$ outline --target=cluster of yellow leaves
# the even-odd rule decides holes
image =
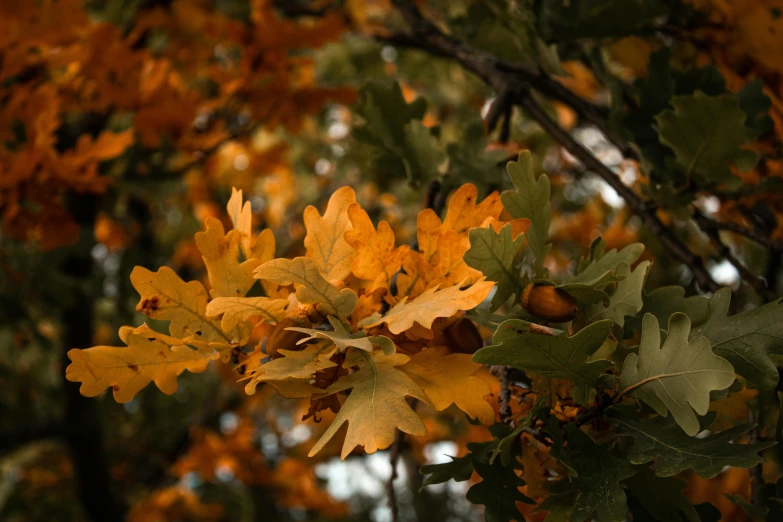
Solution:
[[[124,28],[90,18],[83,0],[7,1],[0,5],[0,199],[0,212],[5,232],[24,240],[39,242],[44,249],[75,243],[79,227],[67,209],[67,192],[103,193],[111,178],[101,163],[119,157],[136,142],[140,149],[170,145],[190,162],[192,152],[210,151],[231,137],[225,122],[239,115],[272,129],[280,125],[296,130],[306,116],[319,110],[327,100],[350,102],[355,94],[350,90],[318,87],[315,83],[313,59],[302,49],[314,49],[338,38],[346,27],[335,13],[318,20],[290,20],[278,16],[271,0],[250,1],[250,24],[225,15],[210,2],[176,0],[165,6],[141,6],[130,27]],[[156,46],[153,35],[165,35],[166,46]],[[277,146],[268,160],[278,162],[282,146]],[[137,168],[141,174],[147,167],[142,163]]]
[[[491,393],[490,384],[475,374],[482,368],[471,361],[471,353],[462,353],[449,328],[459,326],[465,312],[482,304],[495,286],[461,259],[469,247],[468,230],[482,225],[501,229],[503,209],[497,192],[478,203],[478,189],[468,184],[458,189],[452,197],[443,222],[430,208],[419,213],[418,248],[395,245],[394,233],[385,221],[375,228],[366,212],[357,204],[353,189],[346,186],[334,192],[322,214],[313,206],[304,210],[304,257],[273,259],[275,237],[267,230],[252,234],[249,205],[236,190],[226,207],[234,228],[227,233],[218,219],[208,218],[195,239],[207,270],[210,292],[198,281],[184,282],[167,266],[155,272],[137,266],[130,279],[141,296],[137,309],[152,319],[169,321],[169,336],[156,333],[146,326],[120,330],[126,348],[102,346],[69,352],[72,363],[66,370],[68,380],[82,382],[81,392],[92,397],[111,386],[116,400],[124,402],[153,380],[163,393],[174,393],[177,376],[184,371],[202,372],[212,359],[227,361],[242,351],[257,323],[281,324],[266,341],[266,355],[261,344],[243,362],[247,393],[254,393],[258,385],[269,384],[285,397],[311,399],[309,417],[326,408],[338,414],[309,454],[316,454],[346,422],[348,427],[342,458],[361,445],[368,454],[392,444],[396,429],[414,435],[426,435],[427,429],[409,401],[413,398],[438,412],[455,406],[486,425],[494,422],[495,410],[484,398]],[[527,219],[510,221],[515,235],[528,228]],[[256,287],[264,296],[247,296]]]

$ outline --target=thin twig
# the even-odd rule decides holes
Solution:
[[[397,470],[397,466],[405,441],[405,433],[399,430],[396,433],[394,442],[391,448],[390,456],[391,472],[387,485],[387,490],[389,507],[391,514],[391,518],[392,522],[398,522],[398,508],[396,494],[394,486],[394,482],[398,475]]]
[[[739,224],[731,222],[721,222],[708,217],[700,212],[696,212],[694,219],[697,224],[705,231],[711,229],[729,231],[748,238],[772,250],[783,251],[783,242],[773,239],[763,232],[757,229],[743,226]]]
[[[505,89],[497,94],[497,95],[491,104],[485,118],[485,124],[488,134],[491,134],[496,127],[502,116],[508,116],[509,110],[513,103],[512,93],[509,89]]]
[[[737,270],[742,280],[748,283],[766,303],[776,298],[775,293],[768,287],[766,282],[763,278],[756,275],[738,258],[735,255],[729,246],[724,243],[720,236],[718,228],[709,226],[703,228],[720,255],[729,261]],[[706,218],[697,210],[694,215],[694,218],[697,223],[703,223]]]
[[[512,412],[510,403],[511,397],[511,392],[509,380],[509,373],[511,369],[509,366],[497,365],[490,368],[491,373],[498,378],[499,386],[499,394],[498,401],[500,418],[502,422],[513,428]]]
[[[764,481],[763,476],[763,464],[760,463],[749,469],[751,490],[750,499],[753,504],[762,508],[764,507],[763,490]],[[748,434],[748,444],[752,444],[760,442],[761,438],[754,411],[749,408],[748,417],[748,422],[754,425]]]

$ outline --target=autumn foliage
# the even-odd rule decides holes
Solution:
[[[11,0],[0,3],[0,383],[0,518],[7,520],[173,521],[431,521],[773,521],[782,519],[783,359],[783,4],[778,0],[533,0],[345,0]]]

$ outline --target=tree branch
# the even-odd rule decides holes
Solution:
[[[433,24],[424,18],[412,0],[394,0],[394,4],[410,27],[418,48],[436,55],[454,59],[481,78],[499,93],[509,90],[516,93],[516,104],[523,108],[563,147],[590,169],[594,171],[622,197],[631,212],[637,215],[675,258],[689,267],[700,287],[705,291],[716,292],[720,287],[708,272],[701,258],[692,252],[657,216],[654,209],[650,208],[644,200],[622,182],[619,177],[554,121],[530,95],[529,87],[545,92],[548,96],[567,104],[601,129],[608,132],[601,111],[577,96],[572,92],[537,69],[523,64],[511,64],[499,60],[487,53],[474,49],[442,32]],[[633,150],[621,142],[620,150],[634,158]],[[606,136],[613,139],[610,131]]]
[[[526,110],[539,124],[547,132],[564,148],[588,168],[596,173],[622,197],[631,212],[641,218],[643,222],[673,256],[681,262],[690,268],[700,287],[705,291],[716,292],[720,287],[714,280],[705,267],[702,259],[691,251],[657,216],[654,209],[649,206],[640,196],[622,182],[618,175],[605,165],[588,150],[573,138],[569,133],[553,120],[539,104],[527,93],[523,92],[520,96],[519,105]]]
[[[768,287],[766,282],[763,278],[756,275],[738,258],[735,255],[729,246],[724,243],[720,237],[718,228],[714,227],[705,227],[704,231],[718,251],[719,255],[727,259],[738,271],[742,280],[748,283],[765,302],[773,301],[776,297],[775,293]],[[694,217],[697,223],[703,223],[707,218],[696,209]]]
[[[496,365],[490,368],[491,373],[498,378],[500,391],[498,399],[500,420],[511,427],[513,427],[513,421],[511,418],[512,412],[510,404],[511,394],[509,379],[509,373],[511,369],[509,366]]]
[[[766,234],[754,228],[746,227],[736,223],[730,222],[720,222],[710,218],[698,211],[694,216],[696,223],[705,231],[712,229],[729,231],[752,240],[766,247],[771,250],[779,251],[783,251],[783,242],[773,239]]]

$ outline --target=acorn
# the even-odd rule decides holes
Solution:
[[[289,327],[312,328],[312,324],[307,314],[304,310],[296,310],[289,313],[277,324],[268,337],[266,341],[266,352],[269,357],[274,359],[282,356],[277,352],[282,349],[295,351],[304,349],[304,345],[296,345],[300,340],[309,336],[304,333],[288,330]]]
[[[575,299],[569,294],[550,285],[546,285],[531,283],[523,290],[521,297],[521,304],[526,311],[535,316],[548,321],[559,323],[567,322],[573,320],[578,309]]]
[[[483,340],[475,324],[463,316],[443,330],[443,334],[447,345],[452,353],[474,354],[478,349],[483,348]]]

